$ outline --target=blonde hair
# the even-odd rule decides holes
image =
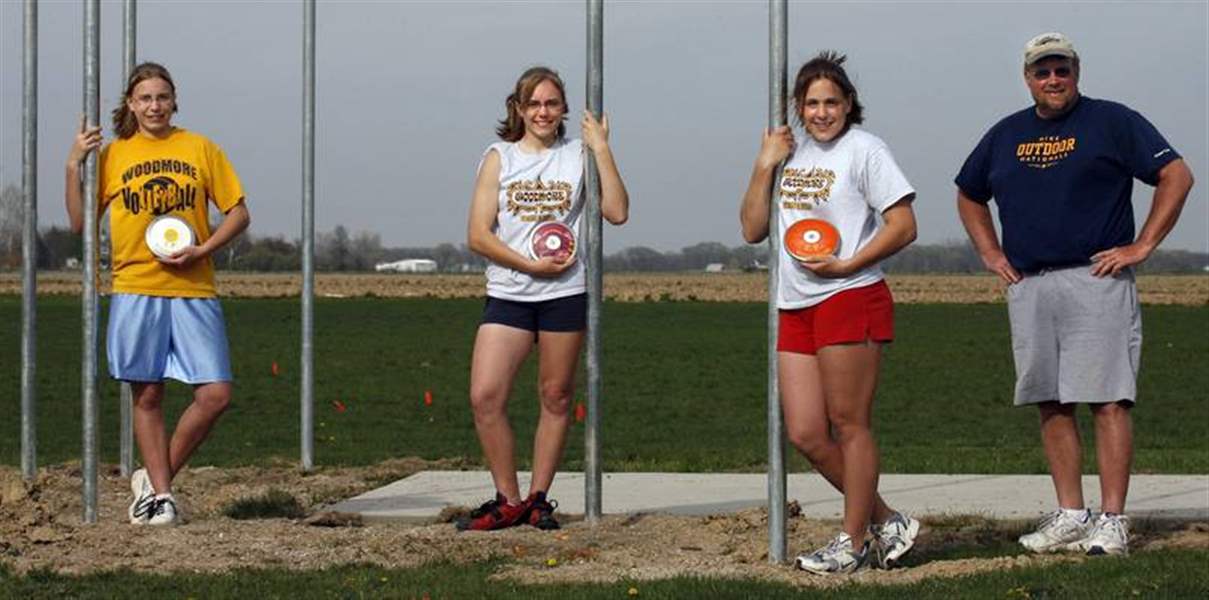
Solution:
[[[546,81],[553,83],[558,89],[565,107],[566,103],[565,86],[559,74],[552,69],[542,66],[535,66],[524,71],[516,83],[514,91],[506,98],[506,117],[500,121],[496,129],[497,135],[505,141],[512,142],[518,141],[524,136],[525,127],[521,112],[526,104],[531,98],[537,86]],[[560,139],[566,135],[565,111],[563,121],[559,124],[557,135]]]
[[[114,132],[119,138],[128,139],[138,131],[138,121],[127,105],[136,86],[143,81],[154,79],[163,79],[173,91],[173,114],[180,108],[175,100],[176,89],[170,74],[166,68],[156,63],[146,62],[136,66],[129,75],[123,96],[117,107],[112,112],[112,117]]]

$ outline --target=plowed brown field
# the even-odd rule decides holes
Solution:
[[[735,273],[713,274],[687,272],[683,273],[622,273],[605,275],[604,287],[606,299],[627,302],[660,301],[691,301],[764,302],[767,298],[767,279],[764,273]],[[446,275],[322,273],[316,275],[315,289],[317,297],[355,297],[359,296],[457,298],[480,297],[484,295],[484,277],[480,274]],[[905,303],[983,303],[1002,302],[1004,286],[997,278],[987,275],[890,275],[888,280],[897,301]],[[1209,304],[1209,275],[1144,275],[1137,278],[1142,303],[1202,306]],[[219,273],[218,286],[223,297],[287,297],[300,295],[301,275],[294,273]],[[38,291],[42,294],[79,294],[81,277],[79,272],[44,272],[38,276]],[[21,294],[21,281],[19,273],[0,273],[0,294]],[[109,289],[107,274],[100,285],[103,293]]]

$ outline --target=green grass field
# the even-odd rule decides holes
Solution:
[[[648,582],[529,585],[487,579],[499,566],[493,562],[430,565],[410,570],[392,570],[369,566],[347,565],[319,571],[243,570],[221,575],[186,574],[157,575],[111,572],[78,577],[39,571],[18,578],[0,568],[0,596],[31,599],[56,598],[176,597],[183,598],[456,598],[575,599],[774,598],[999,598],[1010,599],[1197,598],[1209,591],[1209,572],[1204,567],[1209,551],[1165,551],[1142,553],[1126,558],[1104,558],[1087,562],[1005,570],[953,578],[929,579],[919,583],[897,586],[850,584],[829,590],[801,589],[782,584],[756,581],[679,578]]]
[[[765,462],[765,307],[761,304],[674,302],[605,305],[603,449],[606,470],[760,471]],[[316,301],[316,459],[321,464],[367,464],[398,456],[480,458],[466,397],[471,343],[481,310],[480,300],[385,299],[363,298]],[[898,309],[898,339],[887,352],[877,399],[875,425],[886,473],[1045,473],[1034,410],[1011,408],[1013,374],[1005,308],[1000,305],[901,305]],[[193,465],[257,464],[275,456],[296,461],[299,445],[299,305],[290,299],[224,300],[237,382],[235,402],[208,444],[194,457]],[[1202,307],[1147,306],[1139,407],[1134,411],[1137,472],[1209,473],[1209,312]],[[78,459],[80,444],[80,309],[76,297],[42,297],[38,309],[38,458],[40,465]],[[0,422],[0,464],[20,462],[20,298],[0,297],[0,347],[6,348],[0,376],[0,407],[9,417]],[[537,411],[534,364],[531,360],[521,374],[510,406],[524,466]],[[117,384],[102,376],[102,461],[117,462]],[[565,469],[582,468],[582,425],[577,425],[568,444]],[[171,385],[168,410],[178,413],[190,399],[187,386]],[[1088,443],[1086,472],[1095,472],[1093,456]],[[794,470],[806,469],[806,463],[791,452]],[[425,390],[433,392],[433,405],[424,405]]]

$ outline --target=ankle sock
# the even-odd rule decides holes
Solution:
[[[1064,508],[1060,509],[1068,516],[1074,518],[1083,523],[1087,522],[1090,518],[1090,513],[1088,509],[1084,508],[1073,509]]]

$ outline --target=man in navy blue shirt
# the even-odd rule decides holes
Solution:
[[[1060,507],[1042,520],[1037,530],[1019,538],[1032,551],[1080,550],[1090,554],[1127,554],[1129,520],[1123,515],[1133,453],[1131,409],[1136,401],[1136,378],[1140,359],[1141,324],[1132,267],[1148,257],[1175,225],[1192,184],[1192,175],[1179,155],[1144,117],[1122,104],[1082,96],[1078,89],[1080,60],[1069,39],[1060,33],[1043,33],[1026,43],[1023,75],[1035,105],[1005,117],[987,132],[966,161],[956,179],[958,212],[987,269],[1006,281],[1016,375],[1015,405],[1038,407],[1042,440]],[[1094,519],[1085,505],[1081,484],[1081,444],[1074,411],[1078,404],[1089,404],[1093,415],[1101,491],[1101,515]],[[1155,187],[1151,211],[1136,239],[1131,199],[1134,178]],[[1003,243],[996,232],[988,204],[993,198],[997,204]]]

